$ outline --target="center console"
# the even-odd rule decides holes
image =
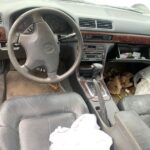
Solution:
[[[107,53],[111,50],[114,45],[113,43],[100,43],[88,42],[84,42],[84,46],[81,63],[80,64],[78,72],[78,81],[87,98],[88,98],[93,106],[100,115],[101,115],[101,111],[102,107],[100,101],[104,101],[107,110],[108,109],[111,111],[108,111],[106,110],[108,118],[111,124],[114,124],[114,113],[118,110],[112,99],[112,98],[107,88],[103,79],[103,73],[105,65]],[[93,81],[95,80],[98,84],[99,88],[98,89],[100,90],[97,90]],[[97,64],[99,65],[94,65]]]
[[[98,77],[97,80],[98,80],[101,91],[101,92],[103,99],[108,100],[110,99],[110,95],[103,80],[103,73],[105,65],[106,58],[108,51],[112,48],[113,44],[99,43],[84,43],[84,47],[82,57],[78,75],[79,75],[79,79],[80,83],[86,94],[88,98],[95,102],[98,101],[97,96],[93,83],[93,77],[95,73],[98,73]],[[98,69],[98,71],[96,70],[95,69],[93,66],[94,63],[100,64],[104,67]]]
[[[92,43],[86,43],[85,41],[84,45],[81,61],[80,69],[80,73],[81,75],[84,74],[84,76],[91,76],[91,72],[92,74],[91,69],[93,69],[89,66],[93,63],[101,63],[103,66],[105,63],[105,59],[107,51],[105,45],[106,44]]]
[[[140,133],[141,129],[140,127],[135,125],[139,122],[140,122],[142,127],[142,131],[146,132],[147,128],[138,120],[138,116],[137,115],[130,112],[122,111],[120,112],[117,106],[113,100],[105,84],[103,77],[103,72],[105,67],[106,59],[109,60],[109,57],[114,59],[114,58],[118,61],[122,60],[122,56],[127,53],[133,53],[134,56],[139,59],[143,59],[145,56],[145,59],[149,59],[149,55],[146,54],[148,50],[144,53],[140,47],[140,49],[136,47],[136,48],[132,46],[132,50],[130,45],[128,45],[129,48],[127,49],[127,45],[119,44],[118,47],[118,52],[112,50],[116,48],[116,44],[111,43],[97,42],[92,41],[92,37],[89,41],[84,41],[84,46],[82,58],[79,68],[77,72],[77,76],[78,84],[79,84],[78,91],[79,93],[83,93],[84,97],[89,105],[90,111],[89,109],[90,112],[95,114],[100,118],[101,126],[104,130],[112,136],[114,141],[114,145],[119,145],[118,148],[119,149],[123,147],[128,147],[128,149],[140,149],[138,144],[142,141],[146,141],[146,145],[142,143],[142,147],[144,145],[149,146],[149,144],[147,138],[149,135],[145,134],[141,134],[142,136],[137,136],[134,128],[136,128]],[[104,117],[102,117],[103,108],[105,108],[106,115],[108,122],[106,122]],[[97,84],[96,85],[98,86],[95,86],[95,79]],[[94,65],[96,64],[100,64],[98,66]],[[139,57],[139,53],[141,54]],[[129,58],[125,58],[126,60]],[[100,65],[102,66],[104,67],[100,67]],[[130,51],[133,50],[133,52]],[[111,126],[111,128],[108,127]]]

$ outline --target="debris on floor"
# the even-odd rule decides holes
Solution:
[[[116,71],[114,72],[116,73],[112,72],[108,73],[108,75],[106,79],[106,84],[115,102],[118,103],[122,98],[126,96],[133,95],[135,91],[134,82],[133,84],[133,79],[134,75],[130,72],[126,72],[120,73]]]
[[[128,88],[133,86],[132,77],[133,79],[133,74],[129,72],[126,72],[121,75],[120,76],[120,81],[123,89],[124,88]]]
[[[113,78],[109,78],[111,79],[107,82],[107,86],[110,92],[110,93],[116,95],[114,94],[119,95],[121,92],[122,87],[120,81],[120,77],[118,75]]]
[[[7,85],[6,83],[7,92],[6,99],[10,99],[11,97],[18,96],[29,96],[41,94],[46,93],[52,93],[59,92],[60,90],[59,86],[57,85],[47,84],[43,84],[32,81],[26,78],[21,75],[16,71],[9,71],[6,77],[6,79]]]
[[[60,86],[58,85],[60,84],[55,83],[57,84],[51,84],[53,83],[49,84],[48,84],[52,91],[57,92],[61,90]]]

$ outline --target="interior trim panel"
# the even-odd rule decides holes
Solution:
[[[0,27],[0,42],[6,42],[6,35],[4,27]]]
[[[104,32],[97,32],[85,31],[81,31],[81,34],[82,32],[84,42],[99,42],[97,43],[101,42],[118,43],[123,43],[138,44],[145,44],[149,45],[150,43],[150,36],[142,35],[131,34],[121,33]],[[91,38],[89,37],[92,36]]]

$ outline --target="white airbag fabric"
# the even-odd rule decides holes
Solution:
[[[54,132],[50,135],[49,139],[51,143],[50,150],[109,150],[112,144],[112,138],[101,130],[99,130],[100,128],[97,123],[95,115],[89,114],[85,114],[81,116],[72,124],[71,128],[61,127],[56,128]]]

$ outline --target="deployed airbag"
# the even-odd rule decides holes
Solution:
[[[55,131],[51,134],[50,135],[49,139],[51,143],[50,150],[101,150],[99,149],[105,150],[109,150],[112,144],[112,138],[101,130],[99,130],[100,128],[97,123],[95,115],[89,114],[85,114],[81,116],[72,124],[71,128],[67,128],[59,126],[59,127],[55,129]]]

